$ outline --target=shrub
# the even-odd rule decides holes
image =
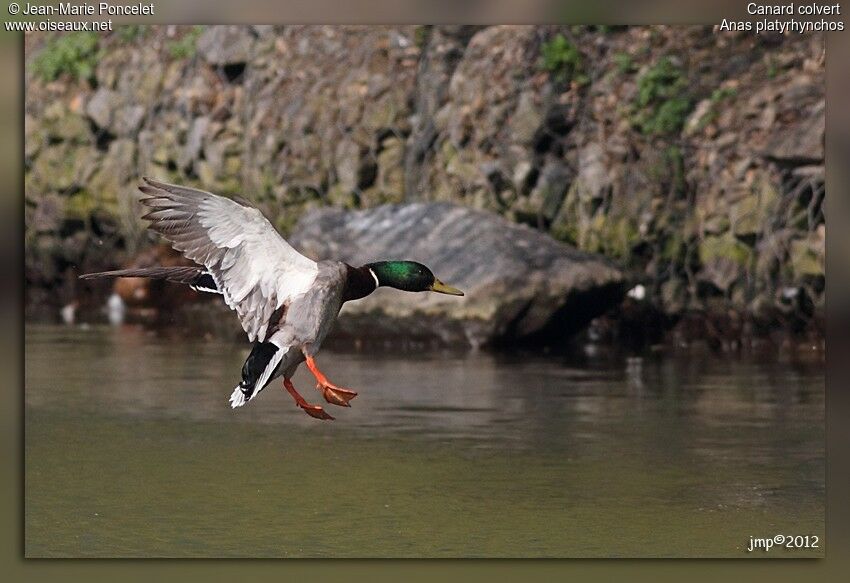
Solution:
[[[566,39],[563,35],[559,34],[543,44],[541,48],[542,66],[558,82],[574,81],[580,84],[586,83],[587,79],[582,70],[581,54],[575,46]]]
[[[634,66],[632,58],[629,54],[623,52],[619,52],[613,55],[613,59],[619,73],[624,74],[631,72],[633,70]]]
[[[643,133],[649,135],[668,135],[681,131],[693,104],[687,92],[687,82],[679,68],[667,57],[663,57],[638,79],[638,91],[634,104],[635,110],[634,121]]]
[[[87,80],[92,78],[98,57],[98,34],[93,32],[72,32],[54,36],[50,38],[45,46],[32,61],[32,67],[34,74],[46,82],[54,81],[63,74],[67,74],[77,80],[83,79]]]
[[[147,25],[122,25],[117,28],[117,33],[120,39],[125,42],[132,42],[144,36],[147,30]]]
[[[697,124],[696,129],[701,131],[709,124],[713,122],[717,119],[719,112],[719,106],[720,102],[728,98],[734,97],[738,92],[732,88],[718,88],[713,91],[709,99],[710,103],[710,107],[706,113],[699,119]]]
[[[195,56],[197,49],[196,44],[198,39],[205,28],[199,25],[194,26],[180,38],[169,43],[168,50],[171,56],[176,59],[187,59]]]

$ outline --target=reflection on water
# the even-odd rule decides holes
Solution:
[[[823,367],[710,359],[629,358],[615,364],[571,363],[555,357],[451,353],[393,354],[321,352],[319,361],[331,379],[361,392],[350,410],[328,406],[338,420],[324,424],[303,414],[276,383],[243,410],[231,411],[227,401],[249,347],[225,342],[159,338],[133,326],[118,329],[29,326],[26,337],[26,549],[29,556],[745,556],[750,536],[824,534]],[[294,381],[307,398],[320,401],[305,369]],[[821,556],[822,548],[805,551],[771,551],[772,555]]]

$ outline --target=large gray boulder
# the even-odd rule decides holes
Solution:
[[[512,223],[494,214],[446,203],[415,203],[385,206],[354,212],[333,208],[317,209],[302,217],[289,241],[313,259],[337,259],[356,265],[387,259],[412,259],[428,265],[440,279],[465,291],[465,298],[429,293],[408,293],[382,288],[363,300],[347,303],[341,314],[337,335],[362,340],[383,338],[476,346],[517,341],[560,342],[621,301],[626,285],[623,273],[604,258],[574,249],[528,227]]]

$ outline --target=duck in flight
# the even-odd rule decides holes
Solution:
[[[81,275],[82,279],[144,277],[186,284],[199,291],[221,294],[228,307],[235,311],[253,347],[243,366],[241,381],[231,394],[230,403],[233,408],[240,407],[254,398],[276,378],[283,376],[283,385],[301,409],[314,418],[333,420],[322,406],[309,403],[295,388],[291,379],[300,364],[305,361],[326,402],[346,407],[358,393],[331,383],[318,367],[314,358],[345,302],[364,298],[382,285],[410,292],[430,291],[462,297],[463,292],[442,282],[424,265],[411,261],[382,261],[355,267],[339,261],[312,261],[290,246],[258,209],[248,203],[219,196],[203,191],[144,178],[139,190],[146,196],[140,201],[152,210],[142,217],[150,222],[149,228],[163,236],[173,247],[199,266],[159,267],[127,269]]]

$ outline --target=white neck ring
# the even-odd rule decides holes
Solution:
[[[376,288],[380,286],[379,280],[377,276],[374,271],[370,268],[369,267],[369,271],[373,278],[375,282],[375,286]]]

